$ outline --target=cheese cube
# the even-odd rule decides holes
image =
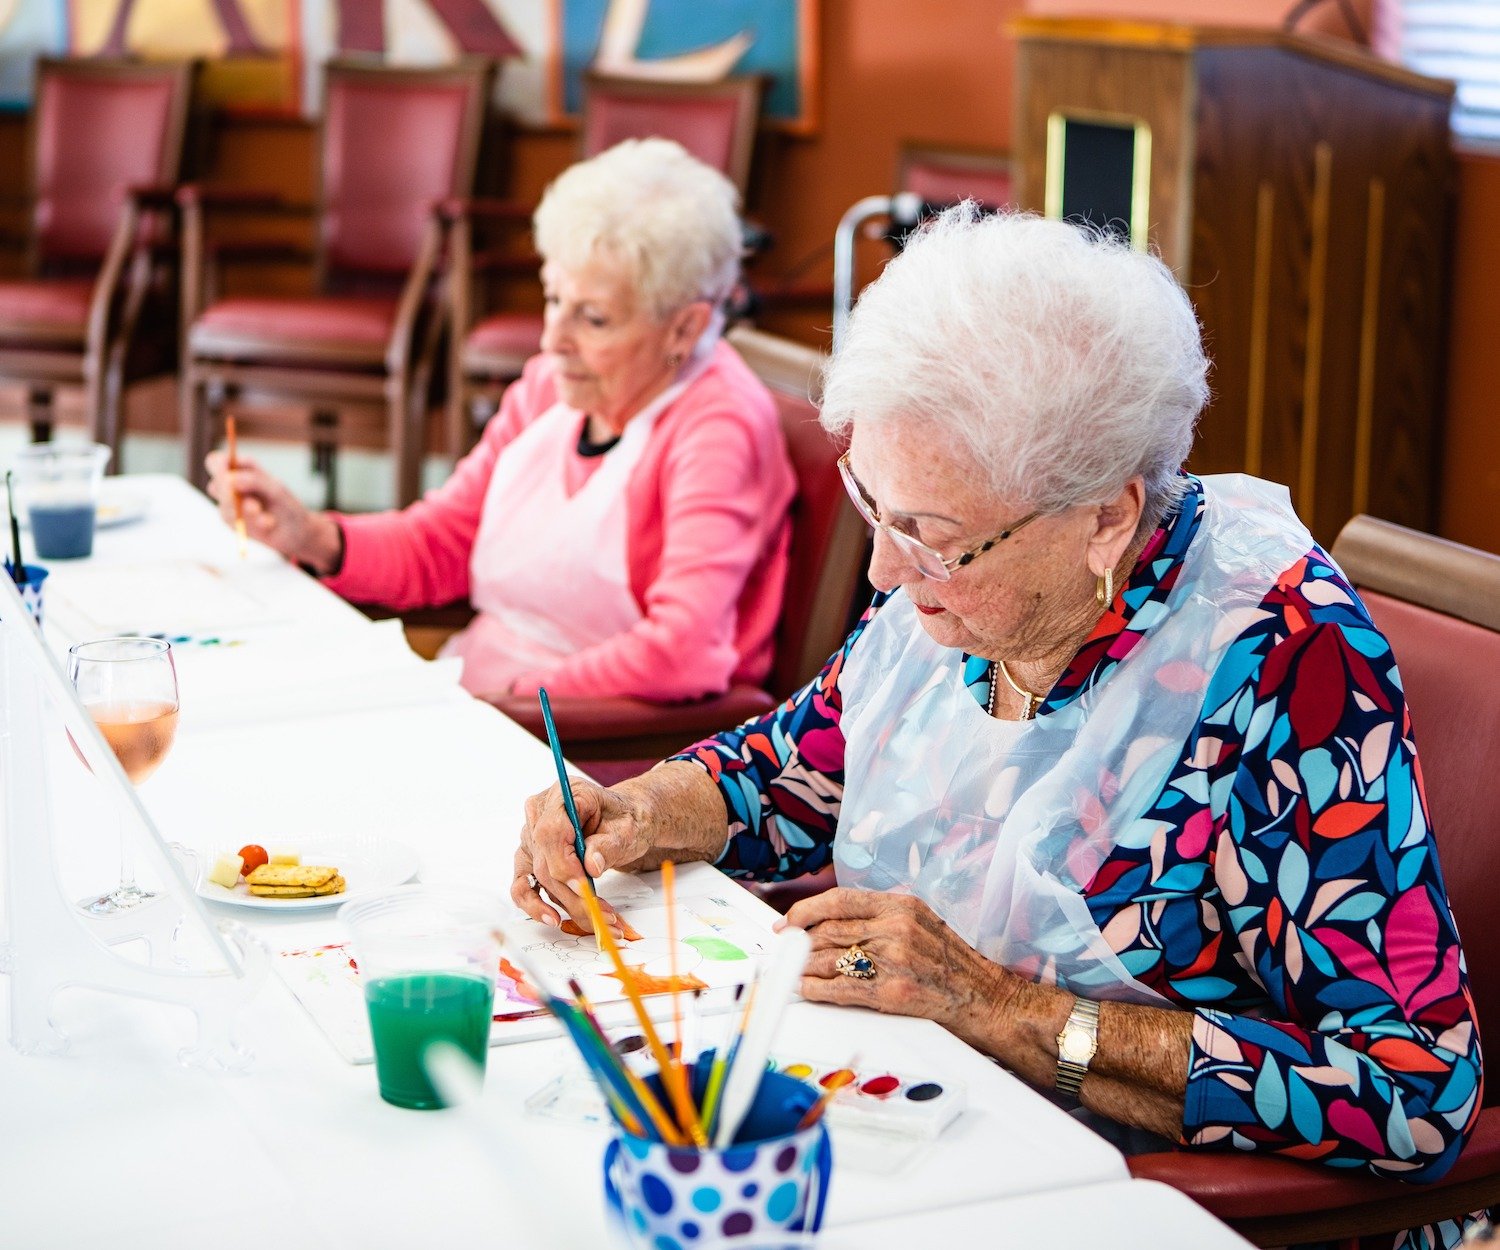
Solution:
[[[243,858],[237,854],[226,854],[218,857],[208,876],[208,880],[227,889],[232,889],[237,885],[244,863]]]
[[[272,866],[278,866],[295,867],[300,866],[300,855],[294,852],[280,851],[273,851],[270,855],[268,863]]]

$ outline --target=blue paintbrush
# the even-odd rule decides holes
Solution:
[[[592,883],[593,877],[584,864],[585,847],[583,830],[575,806],[560,744],[546,688],[539,688],[539,699],[545,726],[554,761],[565,809],[574,830],[575,848],[581,869]]]

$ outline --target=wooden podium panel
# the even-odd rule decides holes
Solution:
[[[1245,470],[1288,484],[1300,513],[1320,540],[1329,544],[1346,519],[1361,511],[1429,531],[1435,523],[1452,171],[1448,122],[1453,86],[1377,60],[1351,45],[1275,32],[1032,17],[1018,22],[1017,199],[1023,208],[1045,211],[1050,129],[1055,162],[1059,116],[1148,126],[1151,133],[1147,240],[1184,283],[1197,307],[1213,362],[1211,405],[1202,418],[1190,467],[1202,472]]]

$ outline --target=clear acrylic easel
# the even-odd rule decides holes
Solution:
[[[10,976],[10,1044],[27,1055],[65,1053],[69,1041],[51,1020],[54,996],[65,987],[84,987],[188,1008],[197,1019],[197,1041],[177,1056],[184,1064],[231,1071],[246,1069],[253,1057],[235,1038],[236,1018],[265,975],[268,961],[264,950],[240,924],[212,922],[178,861],[154,825],[113,754],[81,704],[9,579],[0,575],[0,812],[0,864],[4,870],[6,932],[0,934],[0,972]],[[65,734],[124,817],[124,836],[132,839],[138,862],[155,867],[161,896],[141,907],[106,917],[89,916],[65,893],[54,852],[63,831],[51,795],[47,746],[52,734],[60,742]],[[127,957],[118,947],[143,940],[150,955],[146,963]],[[208,953],[196,968],[178,953],[184,944]]]

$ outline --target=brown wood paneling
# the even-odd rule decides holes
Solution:
[[[1181,276],[1186,273],[1190,211],[1191,127],[1191,61],[1186,54],[1102,45],[1041,42],[1029,45],[1017,68],[1016,135],[1017,202],[1024,208],[1039,212],[1044,208],[1047,118],[1057,108],[1117,115],[1145,121],[1152,131],[1151,244]]]
[[[1356,509],[1425,529],[1435,522],[1435,471],[1440,415],[1449,173],[1446,85],[1276,34],[1090,23],[1034,21],[1022,27],[1017,142],[1025,204],[1041,208],[1046,116],[1059,106],[1141,116],[1153,124],[1153,236],[1194,299],[1214,365],[1211,404],[1203,416],[1190,466],[1200,472],[1248,470],[1286,485],[1316,538],[1329,543]]]
[[[1205,472],[1244,467],[1251,405],[1257,396],[1254,323],[1258,196],[1272,196],[1270,323],[1265,348],[1261,474],[1292,486],[1295,501],[1317,536],[1329,542],[1347,518],[1360,508],[1419,528],[1432,526],[1444,289],[1442,281],[1448,187],[1444,98],[1339,64],[1314,61],[1278,48],[1208,48],[1197,55],[1201,136],[1195,194],[1193,290],[1216,360],[1214,404],[1206,416],[1193,464]]]

